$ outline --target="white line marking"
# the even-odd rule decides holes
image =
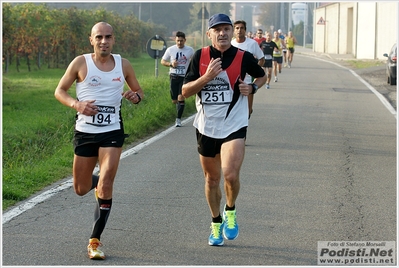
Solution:
[[[350,69],[350,72],[356,77],[364,84],[376,95],[389,111],[393,114],[396,119],[397,117],[397,112],[384,96],[380,93],[368,83],[355,72],[354,71]]]
[[[73,184],[73,178],[70,179],[53,188],[50,189],[37,196],[30,199],[18,206],[6,212],[2,216],[2,223],[3,225],[12,219],[32,208],[38,204],[51,197],[57,194],[63,190],[70,188]],[[121,155],[120,160],[128,156],[136,153],[145,147],[158,140],[164,137],[168,134],[176,130],[178,128],[173,126],[153,137],[124,152]],[[182,121],[182,125],[185,125],[195,117],[195,115],[193,115]],[[93,173],[98,172],[98,168],[96,167]]]

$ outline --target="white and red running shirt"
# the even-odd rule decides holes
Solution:
[[[87,70],[87,74],[85,78],[82,82],[76,83],[76,94],[79,101],[95,100],[94,104],[98,107],[98,113],[93,116],[88,116],[78,113],[77,114],[75,129],[81,132],[90,133],[102,133],[121,129],[122,120],[121,116],[121,112],[122,95],[125,81],[122,66],[122,60],[120,55],[116,54],[112,54],[115,62],[114,70],[107,72],[99,70],[94,63],[91,54],[83,54],[86,60]]]

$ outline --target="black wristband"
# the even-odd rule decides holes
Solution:
[[[140,95],[136,92],[135,92],[139,100],[138,102],[134,103],[135,104],[139,104],[140,103],[142,99]]]
[[[258,88],[258,86],[254,83],[249,84],[252,86],[252,90],[251,94],[255,94],[257,92]]]

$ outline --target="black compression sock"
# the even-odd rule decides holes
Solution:
[[[94,221],[92,234],[90,238],[98,238],[100,241],[100,237],[104,229],[110,213],[112,205],[112,199],[108,200],[104,200],[100,198],[98,198],[98,204],[96,204],[96,209],[94,215]]]
[[[214,218],[212,216],[212,222],[215,223],[222,223],[222,218],[220,214],[218,216]]]
[[[95,188],[96,187],[97,187],[99,179],[99,176],[93,174],[92,177],[92,183],[91,190]]]
[[[181,118],[184,111],[185,105],[185,101],[179,101],[177,105],[177,118]]]
[[[227,211],[231,210],[229,211],[235,210],[235,204],[233,207],[229,207],[226,203],[225,210]]]

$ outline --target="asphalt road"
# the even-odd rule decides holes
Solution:
[[[396,111],[397,105],[397,93],[398,85],[390,85],[387,83],[386,66],[386,60],[359,60],[355,59],[353,55],[349,54],[332,54],[316,52],[312,51],[312,49],[301,47],[300,46],[296,48],[296,55],[300,54],[327,60],[338,64],[344,67],[352,69],[357,74],[374,88],[381,94],[385,97]],[[362,68],[358,69],[353,66],[352,61],[362,61],[374,63],[374,67]]]
[[[107,256],[106,261],[92,261],[86,257],[86,248],[92,225],[95,198],[92,193],[80,198],[69,187],[43,200],[32,208],[3,222],[2,265],[79,266],[102,265],[106,266],[141,265],[256,265],[264,266],[285,265],[317,265],[317,241],[396,241],[396,118],[377,96],[349,71],[334,64],[297,54],[291,69],[284,68],[277,83],[272,82],[269,91],[262,87],[255,96],[254,111],[249,124],[246,154],[241,173],[241,191],[236,204],[241,235],[234,241],[225,241],[224,247],[213,247],[206,245],[210,230],[210,214],[204,196],[203,177],[196,150],[195,133],[191,120],[184,121],[183,127],[170,130],[160,138],[131,149],[121,161],[115,185],[112,211],[102,238],[103,249]]]
[[[387,83],[386,66],[384,65],[380,65],[378,66],[355,70],[355,72],[371,85],[388,100],[394,109],[397,110],[397,93],[398,85],[391,85]]]

